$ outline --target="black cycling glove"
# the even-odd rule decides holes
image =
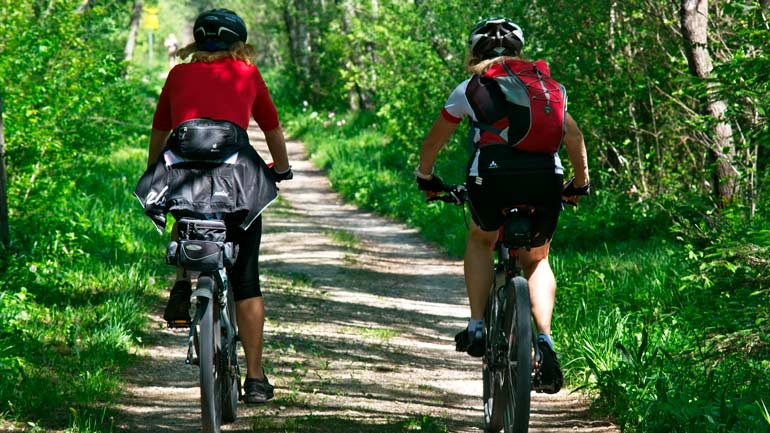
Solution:
[[[581,187],[574,187],[574,177],[564,186],[562,194],[564,197],[581,196],[585,196],[591,194],[590,182]]]
[[[274,165],[270,167],[270,172],[272,176],[276,183],[280,182],[284,180],[291,180],[293,177],[293,172],[290,165],[284,172],[280,172],[276,169]]]
[[[446,187],[442,180],[436,175],[432,175],[432,176],[429,180],[420,177],[416,177],[416,181],[418,185],[418,189],[422,191],[442,192],[446,190]]]

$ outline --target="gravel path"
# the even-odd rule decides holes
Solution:
[[[265,213],[261,260],[267,314],[265,355],[268,373],[276,387],[276,399],[260,406],[239,406],[239,419],[223,429],[234,432],[285,432],[384,433],[408,431],[437,432],[479,432],[482,425],[480,361],[454,351],[452,335],[464,325],[468,314],[460,262],[448,258],[426,243],[412,229],[347,205],[330,188],[326,176],[306,159],[301,142],[288,143],[295,179],[281,184],[281,200]],[[152,317],[155,325],[137,364],[125,373],[126,393],[118,408],[116,430],[131,432],[199,432],[199,397],[196,368],[184,365],[186,332],[166,330],[160,316],[162,305]],[[530,432],[618,432],[610,422],[588,419],[586,402],[578,395],[562,392],[553,396],[534,394]],[[251,138],[263,155],[268,155],[260,132],[253,129]]]

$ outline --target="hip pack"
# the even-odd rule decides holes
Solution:
[[[184,158],[194,160],[220,160],[228,157],[243,147],[249,145],[248,135],[246,131],[238,125],[228,121],[203,118],[185,121],[173,130],[168,141],[169,148]]]
[[[492,66],[482,75],[473,77],[466,90],[466,95],[478,120],[472,123],[480,132],[479,146],[507,143],[521,151],[544,153],[556,153],[562,144],[566,123],[567,96],[565,88],[550,77],[548,65],[542,60],[531,62],[516,60],[510,60]]]

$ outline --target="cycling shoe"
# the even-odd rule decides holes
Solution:
[[[473,357],[483,357],[485,350],[485,339],[482,331],[480,328],[472,337],[467,328],[455,335],[456,351],[460,352],[464,352]]]
[[[533,388],[535,391],[550,394],[556,393],[562,388],[564,380],[559,361],[556,354],[549,344],[543,340],[538,340],[538,349],[540,353],[540,364],[536,371],[533,381]]]
[[[163,317],[167,322],[170,327],[186,327],[190,326],[190,315],[189,311],[191,306],[190,297],[192,292],[191,283],[187,280],[176,281],[170,292],[169,299],[165,309]]]

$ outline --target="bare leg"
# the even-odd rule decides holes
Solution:
[[[262,364],[263,338],[263,333],[265,313],[263,297],[258,296],[236,302],[236,312],[240,338],[244,349],[247,367],[247,378],[254,379],[263,379],[264,375]]]
[[[551,331],[551,324],[552,316],[555,300],[556,281],[548,260],[548,255],[550,242],[540,247],[533,248],[529,251],[521,249],[519,253],[519,260],[523,270],[528,280],[531,302],[532,313],[537,327],[538,332],[550,335]]]
[[[483,231],[471,220],[471,227],[468,236],[464,264],[464,272],[472,319],[477,320],[483,320],[485,310],[488,299],[489,292],[493,282],[493,248],[498,236],[498,231]]]

